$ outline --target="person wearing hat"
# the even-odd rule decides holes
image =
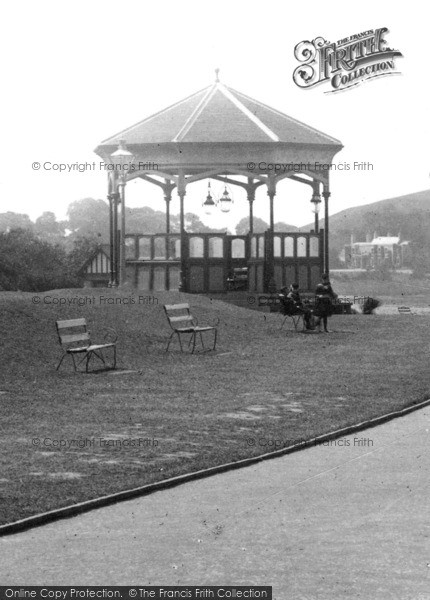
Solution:
[[[299,285],[296,283],[291,284],[289,291],[287,287],[281,288],[280,301],[281,299],[282,310],[283,314],[301,314],[303,317],[306,329],[311,329],[311,311],[305,307],[301,299],[299,291]]]
[[[325,333],[330,333],[327,327],[328,321],[328,317],[333,315],[334,309],[333,303],[338,297],[336,293],[334,292],[330,282],[328,274],[322,274],[322,282],[317,285],[315,293],[315,305],[314,314],[318,319],[316,323],[321,332],[321,320],[323,323]]]

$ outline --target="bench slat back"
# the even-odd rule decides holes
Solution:
[[[169,316],[168,318],[170,322],[171,323],[188,322],[192,322],[193,320],[193,316],[189,314],[190,315],[176,316]]]
[[[61,344],[67,344],[84,342],[88,342],[90,341],[90,337],[88,332],[84,332],[86,333],[76,334],[72,334],[60,335]]]
[[[56,325],[60,343],[62,345],[68,346],[77,344],[86,346],[90,345],[90,335],[88,331],[85,318],[77,318],[79,319],[61,320],[56,322]]]
[[[86,319],[84,318],[79,318],[77,319],[63,320],[59,320],[56,322],[57,326],[57,329],[63,329],[67,328],[67,329],[75,327],[86,327]]]
[[[168,312],[180,310],[190,310],[190,305],[187,303],[181,303],[183,304],[165,305],[164,307],[167,313]]]
[[[170,325],[173,329],[182,323],[189,325],[193,325],[195,320],[190,311],[190,307],[188,303],[181,303],[183,304],[169,305],[165,305],[164,308],[168,321]],[[178,314],[178,312],[186,313],[184,314]]]

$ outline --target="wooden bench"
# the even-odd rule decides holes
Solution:
[[[167,343],[166,352],[167,352],[173,337],[177,334],[181,350],[183,353],[183,348],[181,339],[181,335],[191,335],[188,346],[192,345],[191,353],[195,352],[197,336],[198,334],[203,350],[203,351],[216,350],[217,330],[216,326],[199,326],[196,318],[191,315],[189,303],[182,303],[184,304],[164,305],[165,312],[169,325],[173,331]],[[202,334],[209,331],[214,331],[214,340],[213,347],[208,349],[205,348]]]
[[[398,312],[401,314],[413,314],[410,307],[404,306],[399,306],[398,308]]]
[[[110,328],[108,328],[111,333],[106,335],[112,335],[115,339],[107,343],[99,344],[92,344],[85,318],[77,318],[79,319],[62,320],[56,321],[56,327],[61,347],[63,351],[63,355],[56,369],[59,369],[65,357],[69,355],[72,359],[75,373],[79,365],[86,360],[86,369],[87,374],[90,360],[93,356],[99,359],[105,366],[106,364],[102,351],[109,348],[113,348],[113,364],[111,368],[115,369],[116,365],[116,333]],[[82,359],[76,365],[75,356],[79,354],[83,355]]]
[[[246,290],[248,286],[248,267],[238,267],[233,269],[232,276],[227,279],[227,286],[228,290],[232,291],[239,290]]]

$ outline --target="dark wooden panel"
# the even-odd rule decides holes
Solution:
[[[189,269],[189,277],[190,275],[189,288],[191,293],[197,293],[205,291],[204,288],[204,266],[191,265]]]

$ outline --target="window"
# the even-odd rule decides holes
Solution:
[[[166,239],[163,237],[155,237],[154,240],[154,259],[157,260],[165,260],[166,258]]]
[[[284,256],[287,257],[294,257],[294,239],[292,236],[288,236],[284,238]]]
[[[300,257],[305,257],[307,256],[306,245],[306,238],[302,236],[301,236],[297,238],[297,256]]]
[[[136,258],[136,241],[134,237],[126,237],[125,240],[125,249],[126,259],[132,260]]]
[[[258,236],[258,256],[259,258],[263,258],[264,256],[264,236],[262,235],[260,236]]]
[[[209,239],[209,258],[222,258],[223,256],[223,238],[219,237],[212,237],[210,238]]]
[[[151,258],[151,241],[149,237],[143,237],[139,238],[139,259],[144,260],[150,260]]]
[[[244,239],[236,238],[237,239],[233,239],[231,248],[232,256],[233,259],[238,258],[245,258],[245,241]]]
[[[204,254],[204,242],[203,238],[199,237],[190,237],[189,240],[189,254],[191,258],[203,258]]]
[[[176,260],[180,258],[181,254],[180,249],[181,251],[181,247],[180,238],[176,237],[169,237],[168,240],[168,259],[171,260]]]
[[[310,257],[318,257],[319,255],[319,238],[315,236],[311,236],[310,239]]]

